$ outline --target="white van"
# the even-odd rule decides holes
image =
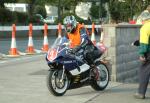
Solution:
[[[20,3],[5,3],[5,5],[4,3],[5,7],[11,11],[25,12],[27,12],[27,8],[28,4]]]

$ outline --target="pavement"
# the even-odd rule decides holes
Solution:
[[[0,103],[71,103],[122,103],[150,103],[150,84],[147,91],[146,98],[147,99],[142,100],[133,98],[134,93],[137,91],[138,84],[133,84],[113,82],[111,80],[107,88],[103,91],[96,91],[94,90],[89,86],[84,87],[76,89],[68,90],[64,96],[58,97],[53,96],[48,90],[46,84],[46,78],[48,71],[48,67],[45,61],[45,55],[41,54],[43,55],[38,55],[22,57],[17,58],[13,59],[4,59],[0,60]]]
[[[104,93],[99,93],[98,95],[93,98],[92,98],[86,102],[83,103],[150,103],[150,85],[148,90],[147,92],[146,97],[145,99],[138,99],[134,98],[134,95],[137,90],[137,88],[138,84],[127,84],[123,83],[119,84],[115,82],[111,83],[110,84],[110,88],[109,88],[104,91],[102,92]],[[116,84],[118,85],[115,86],[111,86],[115,84]]]

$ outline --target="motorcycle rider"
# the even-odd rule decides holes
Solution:
[[[92,64],[95,59],[101,56],[101,52],[95,47],[90,39],[89,39],[86,28],[81,24],[76,21],[75,17],[71,15],[72,16],[66,16],[63,21],[64,27],[65,25],[65,30],[67,31],[67,35],[66,36],[69,40],[70,41],[69,45],[70,43],[71,52],[74,53],[75,53],[81,49],[81,48],[84,49],[84,55],[85,53],[84,58],[89,61],[87,62],[90,64]]]

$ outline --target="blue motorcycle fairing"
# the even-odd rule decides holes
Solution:
[[[83,61],[84,57],[83,59],[83,53],[84,51],[82,49],[78,51],[75,55],[70,53],[69,51],[70,51],[68,46],[64,43],[62,41],[64,40],[59,39],[58,38],[57,42],[55,42],[53,46],[49,50],[46,57],[47,62],[50,68],[55,69],[63,68],[70,72],[73,75],[77,75],[83,72],[88,70],[91,67]],[[60,42],[58,41],[60,40]]]
[[[66,70],[67,69],[69,71],[73,70],[77,68],[77,69],[81,68],[79,67],[85,63],[81,61],[80,61],[75,58],[68,56],[64,57],[61,61],[61,64],[63,64]]]
[[[47,59],[48,64],[56,63],[60,63],[60,64],[64,65],[65,69],[68,69],[66,70],[70,71],[76,68],[81,68],[79,66],[83,65],[84,63],[84,62],[74,57],[76,56],[69,54],[67,54],[67,48],[66,50],[65,48],[61,50],[60,53],[58,53],[57,57],[52,61],[48,61]]]

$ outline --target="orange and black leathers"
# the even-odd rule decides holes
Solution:
[[[100,58],[101,53],[93,44],[91,40],[89,39],[88,34],[85,28],[80,24],[78,24],[76,28],[70,33],[68,34],[68,38],[70,41],[70,48],[72,48],[72,51],[71,51],[73,54],[82,49],[84,50],[84,59],[89,63],[87,64],[92,64],[94,60],[98,58],[99,56]]]
[[[77,47],[78,48],[82,46],[84,46],[89,43],[87,42],[90,42],[90,38],[89,40],[86,30],[83,25],[78,23],[75,29],[73,29],[73,30],[70,34],[69,32],[67,36],[70,42],[70,48],[76,48]]]

